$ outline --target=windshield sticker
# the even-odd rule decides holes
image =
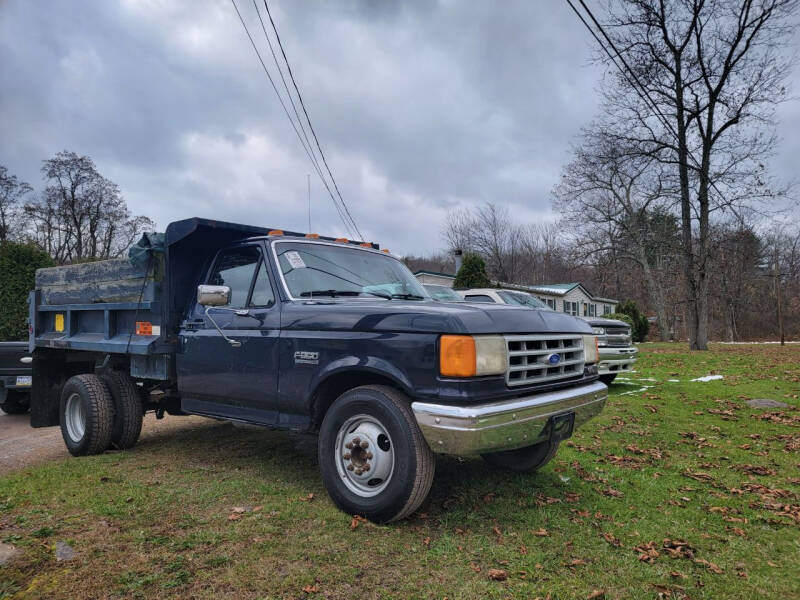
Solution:
[[[295,251],[289,251],[284,254],[291,266],[296,269],[302,268],[306,268],[306,265],[299,253]]]

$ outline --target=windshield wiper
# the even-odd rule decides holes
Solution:
[[[367,294],[383,298],[388,300],[392,300],[392,296],[386,293],[369,291],[341,290],[336,290],[331,289],[327,290],[317,290],[302,292],[299,296],[304,297],[324,296],[333,297],[354,297],[363,294]]]
[[[423,296],[409,293],[403,294],[391,294],[391,298],[405,299],[412,300],[422,300],[427,299]]]

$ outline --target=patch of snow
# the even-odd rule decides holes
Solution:
[[[639,389],[621,393],[620,396],[624,395],[628,395],[641,393],[647,391],[647,390],[652,388],[654,386],[644,386]]]
[[[716,380],[721,380],[723,379],[723,375],[709,375],[705,376],[689,380],[692,382],[706,382]]]
[[[680,382],[680,380],[676,379],[668,379],[668,382]]]
[[[753,341],[749,342],[718,342],[719,344],[730,345],[759,345],[778,344],[782,343],[779,341]],[[800,343],[800,341],[785,341],[785,344],[796,344]]]

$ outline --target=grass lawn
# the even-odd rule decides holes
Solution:
[[[605,412],[564,444],[555,460],[534,477],[492,471],[479,459],[440,458],[430,499],[412,519],[382,527],[355,520],[335,509],[325,494],[317,469],[314,440],[209,422],[209,426],[140,445],[130,451],[82,459],[66,458],[0,477],[0,541],[19,547],[20,555],[9,565],[0,567],[0,598],[194,597],[279,598],[597,598],[800,598],[800,345],[714,346],[710,352],[690,354],[683,345],[645,344],[635,373],[613,387]],[[750,408],[745,401],[765,398],[789,403],[786,409]],[[66,541],[77,553],[72,560],[56,562],[54,545]],[[725,376],[722,380],[688,381],[711,373]]]

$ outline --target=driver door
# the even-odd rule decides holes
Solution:
[[[270,424],[277,422],[276,401],[278,382],[278,346],[280,311],[274,291],[274,282],[260,242],[228,248],[218,253],[204,283],[231,287],[230,301],[228,306],[207,308],[196,303],[188,316],[181,337],[182,352],[177,357],[178,382],[183,409],[190,412]],[[212,319],[228,338],[241,343],[239,347],[232,346],[217,330]]]

